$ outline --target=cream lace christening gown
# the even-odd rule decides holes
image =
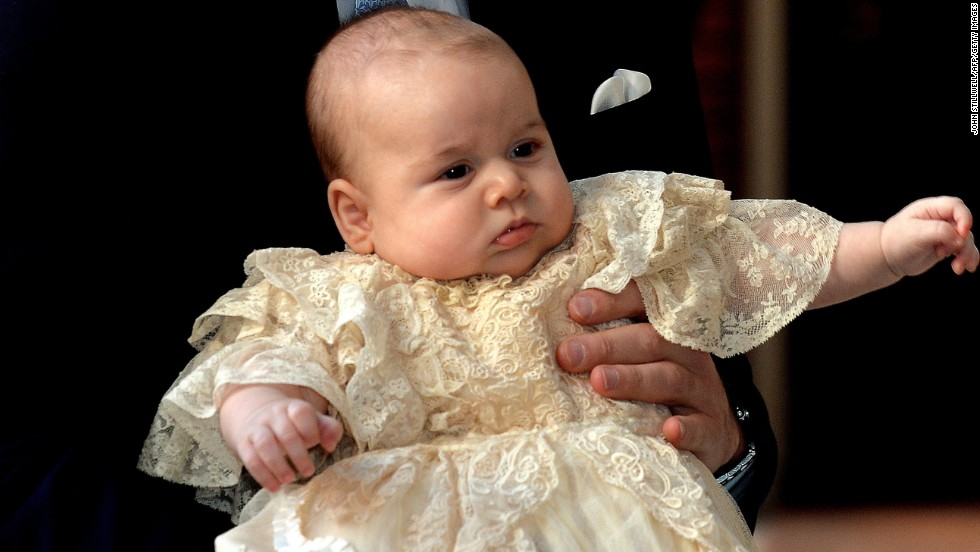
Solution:
[[[226,294],[196,321],[191,341],[200,350],[163,398],[139,464],[151,474],[199,487],[214,502],[224,495],[235,515],[246,500],[237,527],[215,539],[218,550],[400,550],[423,551],[513,550],[594,551],[708,550],[729,552],[754,549],[751,534],[730,497],[695,456],[669,446],[658,431],[669,412],[662,406],[605,399],[593,392],[587,377],[566,374],[555,364],[556,343],[568,336],[589,330],[570,321],[565,305],[574,291],[591,286],[618,293],[633,278],[639,283],[651,323],[668,340],[724,356],[741,353],[764,341],[802,311],[826,279],[841,224],[820,211],[792,201],[731,201],[719,181],[679,174],[625,172],[572,182],[578,212],[572,234],[524,277],[484,277],[448,282],[415,277],[377,258],[344,252],[324,256],[307,249],[265,249],[247,257],[245,285]],[[323,395],[345,427],[346,437],[310,480],[251,497],[230,491],[242,480],[242,464],[220,438],[216,408],[229,384],[264,382],[304,385]]]

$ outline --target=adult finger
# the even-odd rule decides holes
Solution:
[[[715,389],[724,394],[710,355],[676,346],[662,340],[659,350],[662,360],[642,363],[602,364],[595,367],[590,375],[593,388],[603,396],[614,399],[661,403],[670,406],[681,405],[700,410],[702,405]],[[711,378],[718,379],[716,386]]]
[[[741,428],[732,416],[724,415],[715,417],[699,412],[692,412],[688,414],[676,414],[664,422],[662,429],[665,439],[678,449],[691,452],[708,467],[710,471],[714,472],[734,458],[744,454],[743,448],[745,439]]]
[[[645,310],[641,294],[635,282],[630,281],[629,285],[619,294],[614,294],[596,289],[581,290],[574,294],[568,303],[568,312],[572,319],[583,325],[594,325],[622,318],[635,317],[645,315]]]
[[[656,361],[664,357],[659,350],[662,341],[649,324],[644,323],[617,327],[593,333],[572,336],[559,343],[556,352],[556,357],[560,366],[567,371],[575,373],[586,372],[601,364],[625,364]]]
[[[643,364],[597,366],[590,375],[592,386],[600,394],[610,398],[663,404],[669,406],[673,415],[663,425],[662,430],[666,439],[679,449],[690,451],[714,471],[737,454],[745,439],[731,410],[726,392],[710,355],[680,348],[673,351],[682,361],[667,360]]]

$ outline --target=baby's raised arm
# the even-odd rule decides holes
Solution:
[[[303,477],[312,476],[315,470],[309,449],[321,444],[328,452],[333,451],[343,434],[342,423],[325,414],[328,404],[324,398],[310,389],[296,385],[237,385],[227,393],[220,406],[219,413],[221,431],[226,443],[235,451],[253,478],[265,488],[272,492],[297,479],[297,474]]]
[[[972,230],[972,214],[960,198],[942,196],[920,199],[910,204],[884,222],[847,223],[842,228],[838,247],[827,281],[809,308],[817,308],[848,300],[863,294],[891,285],[903,277],[922,274],[942,259],[952,256],[951,266],[956,274],[976,271],[980,258]]]

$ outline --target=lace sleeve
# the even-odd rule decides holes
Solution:
[[[285,295],[263,281],[227,294],[198,320],[192,339],[200,351],[180,374],[162,399],[141,455],[139,468],[166,479],[199,487],[227,486],[237,482],[242,466],[236,455],[225,445],[220,433],[217,412],[225,392],[231,384],[274,383],[302,385],[316,390],[325,396],[338,396],[341,392],[336,378],[340,373],[330,361],[324,347],[304,327],[301,314]],[[271,309],[268,313],[257,314],[262,303]],[[209,329],[203,334],[199,331],[203,326]]]
[[[229,291],[195,322],[190,342],[199,350],[162,399],[137,466],[150,474],[203,489],[212,497],[202,501],[234,514],[243,502],[235,488],[242,482],[242,464],[220,435],[218,409],[227,390],[234,384],[277,383],[309,387],[323,396],[331,405],[331,413],[344,423],[347,436],[336,455],[341,457],[378,446],[393,446],[413,438],[421,429],[426,417],[420,399],[399,367],[397,347],[388,336],[388,317],[377,310],[369,296],[356,285],[343,281],[356,271],[336,257],[327,258],[305,249],[275,249],[255,251],[246,262],[248,277],[243,287]],[[221,501],[237,504],[230,508]]]
[[[584,199],[581,217],[593,227],[591,235],[597,250],[610,251],[610,261],[584,285],[619,293],[631,279],[637,280],[651,324],[667,340],[724,357],[738,355],[764,342],[802,312],[816,296],[827,277],[837,245],[841,223],[815,208],[790,200],[730,200],[720,181],[675,173],[631,172],[606,175],[602,183],[591,183],[589,189],[604,188],[602,192],[590,191]],[[586,208],[599,214],[586,214]]]

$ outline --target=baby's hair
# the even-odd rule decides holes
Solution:
[[[338,29],[319,51],[309,77],[306,96],[307,119],[312,140],[324,174],[328,180],[348,177],[352,153],[345,146],[358,128],[358,88],[368,68],[379,63],[407,63],[424,55],[437,54],[459,57],[517,56],[504,40],[486,28],[469,20],[437,10],[407,7],[391,7],[377,10],[353,19]]]

